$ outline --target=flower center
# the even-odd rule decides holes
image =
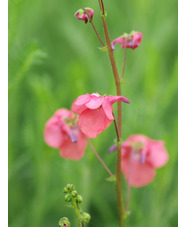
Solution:
[[[77,142],[77,139],[72,131],[70,133],[70,137],[72,142],[75,143]]]
[[[142,141],[138,142],[135,142],[131,143],[132,148],[133,146],[132,153],[133,158],[137,160],[138,159],[140,159],[140,163],[143,164],[145,163],[146,159],[146,152],[144,152],[144,145]]]

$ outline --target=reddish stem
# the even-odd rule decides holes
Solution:
[[[122,71],[121,76],[121,81],[123,79],[125,67],[126,57],[126,46],[124,46],[124,58]]]
[[[95,27],[91,19],[90,22],[98,38],[102,44],[104,47],[105,45],[102,40]]]
[[[98,38],[104,47],[105,45],[100,36],[99,33],[98,33],[96,28],[95,27],[93,21],[92,23],[92,19],[90,13],[84,8],[83,8],[85,13],[88,17],[91,24]]]
[[[129,211],[128,210],[130,198],[130,178],[131,172],[132,158],[132,153],[130,156],[129,169],[129,171],[127,181],[127,196],[125,208],[125,212]]]
[[[118,202],[120,227],[123,227],[124,225],[124,208],[122,194],[121,172],[121,145],[120,141],[122,136],[122,114],[121,101],[118,101],[117,103],[118,117],[118,123],[117,127],[118,131],[117,132],[118,136],[117,151],[117,160],[116,179],[116,187]],[[120,80],[119,76],[114,57],[112,48],[108,29],[106,19],[104,8],[104,5],[102,0],[98,0],[100,8],[102,19],[105,35],[107,45],[108,49],[108,52],[112,68],[115,80],[116,88],[118,97],[119,96],[121,96],[121,89]]]
[[[109,174],[110,176],[114,176],[113,175],[112,173],[104,162],[96,151],[93,145],[88,137],[87,136],[87,140],[92,150],[100,162]]]

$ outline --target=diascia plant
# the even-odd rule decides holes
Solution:
[[[107,16],[104,6],[103,0],[98,0],[104,31],[106,43],[104,43],[97,31],[93,22],[94,10],[88,7],[80,9],[74,14],[76,18],[83,21],[87,24],[90,23],[102,45],[101,50],[107,52],[109,57],[114,77],[116,92],[116,96],[106,95],[102,96],[98,93],[88,94],[82,94],[73,102],[71,111],[63,108],[56,111],[46,124],[44,132],[44,139],[49,146],[60,149],[60,155],[64,158],[74,160],[78,160],[82,158],[88,143],[99,160],[110,176],[107,180],[115,182],[116,186],[116,190],[118,207],[119,226],[122,227],[125,225],[125,220],[129,213],[128,209],[130,197],[130,187],[141,187],[150,183],[155,178],[155,169],[161,167],[167,163],[168,159],[168,155],[163,141],[156,141],[151,139],[144,135],[131,135],[124,142],[122,139],[122,111],[123,101],[125,109],[130,102],[127,98],[121,95],[121,84],[123,81],[125,67],[126,53],[127,48],[135,49],[140,46],[143,36],[141,32],[132,31],[130,34],[125,33],[111,42],[106,18]],[[101,158],[92,144],[90,138],[95,138],[107,128],[108,128],[113,121],[116,133],[116,144],[109,149],[109,152],[117,151],[116,173],[114,175]],[[74,189],[74,186],[68,184],[63,191],[68,194],[65,197],[65,201],[71,203],[71,207],[75,210],[78,226],[82,226],[90,221],[90,215],[83,212],[79,207],[79,203],[83,200]],[[114,56],[117,44],[124,49],[124,59],[121,76],[119,76]],[[122,194],[122,172],[127,183],[127,197],[124,204]],[[70,221],[66,218],[62,218],[59,223],[60,226],[70,226]],[[117,105],[117,112],[114,116],[113,109],[113,105]]]

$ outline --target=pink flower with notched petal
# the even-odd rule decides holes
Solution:
[[[89,16],[91,20],[92,20],[94,13],[93,9],[87,7],[85,8],[79,9],[75,14],[76,18],[80,20],[84,20],[86,24],[88,22]]]
[[[131,186],[135,187],[139,187],[144,186],[148,184],[154,179],[155,175],[155,169],[163,166],[167,163],[168,159],[168,154],[163,141],[158,141],[152,140],[147,137],[143,135],[131,135],[126,141],[122,143],[121,158],[121,168],[126,180],[128,181]],[[118,148],[115,144],[114,146],[110,148],[110,152]]]
[[[44,139],[47,144],[48,145],[55,148],[59,148],[60,150],[60,155],[64,158],[75,160],[78,160],[83,157],[85,151],[86,145],[86,137],[79,128],[77,124],[78,116],[75,115],[70,111],[66,109],[60,109],[55,112],[55,113],[47,122],[45,126],[44,133]]]
[[[96,138],[98,134],[105,130],[111,123],[112,120],[114,120],[113,112],[113,108],[112,105],[117,101],[122,101],[126,103],[130,103],[130,101],[126,98],[122,96],[101,96],[97,93],[92,93],[94,94],[87,94],[80,96],[73,102],[72,107],[72,111],[80,115],[79,118],[78,125],[79,123],[80,128],[88,137],[92,138]]]
[[[130,48],[134,49],[138,47],[140,45],[143,35],[144,34],[136,32],[132,32],[129,34],[125,33],[125,34],[115,39],[111,44],[113,50],[115,49],[115,45],[118,43],[122,44],[121,45],[121,48]]]

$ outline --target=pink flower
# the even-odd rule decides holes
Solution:
[[[105,96],[101,97],[98,93],[94,93],[92,94],[87,94],[80,96],[73,102],[72,107],[72,111],[80,115],[78,123],[81,129],[88,137],[92,138],[96,138],[98,134],[105,130],[111,123],[112,119],[114,121],[113,110],[112,104],[119,100],[128,103],[130,103],[128,99],[122,96]]]
[[[80,20],[84,20],[86,24],[88,22],[89,16],[91,20],[92,20],[94,13],[93,9],[87,7],[85,8],[79,9],[75,14],[76,18]]]
[[[141,33],[139,33],[134,31],[129,34],[125,33],[121,36],[115,39],[111,44],[113,50],[115,49],[115,45],[118,43],[122,44],[121,45],[121,48],[127,47],[125,48],[130,48],[134,49],[138,47],[142,39],[143,34]]]
[[[86,143],[86,136],[82,133],[77,124],[78,117],[75,115],[70,111],[66,109],[60,109],[55,112],[55,113],[47,122],[45,126],[44,133],[44,139],[47,144],[48,145],[55,148],[59,148],[60,150],[60,155],[65,158],[74,160],[78,160],[83,157],[85,151]]]
[[[131,135],[126,141],[122,143],[122,152],[121,165],[122,171],[124,174],[125,178],[129,183],[131,186],[135,187],[139,187],[144,186],[151,182],[154,179],[155,175],[155,169],[163,166],[167,163],[168,159],[168,154],[163,141],[158,141],[152,140],[147,137],[143,135]],[[116,144],[115,146],[111,147],[109,151],[111,152],[117,148]]]

